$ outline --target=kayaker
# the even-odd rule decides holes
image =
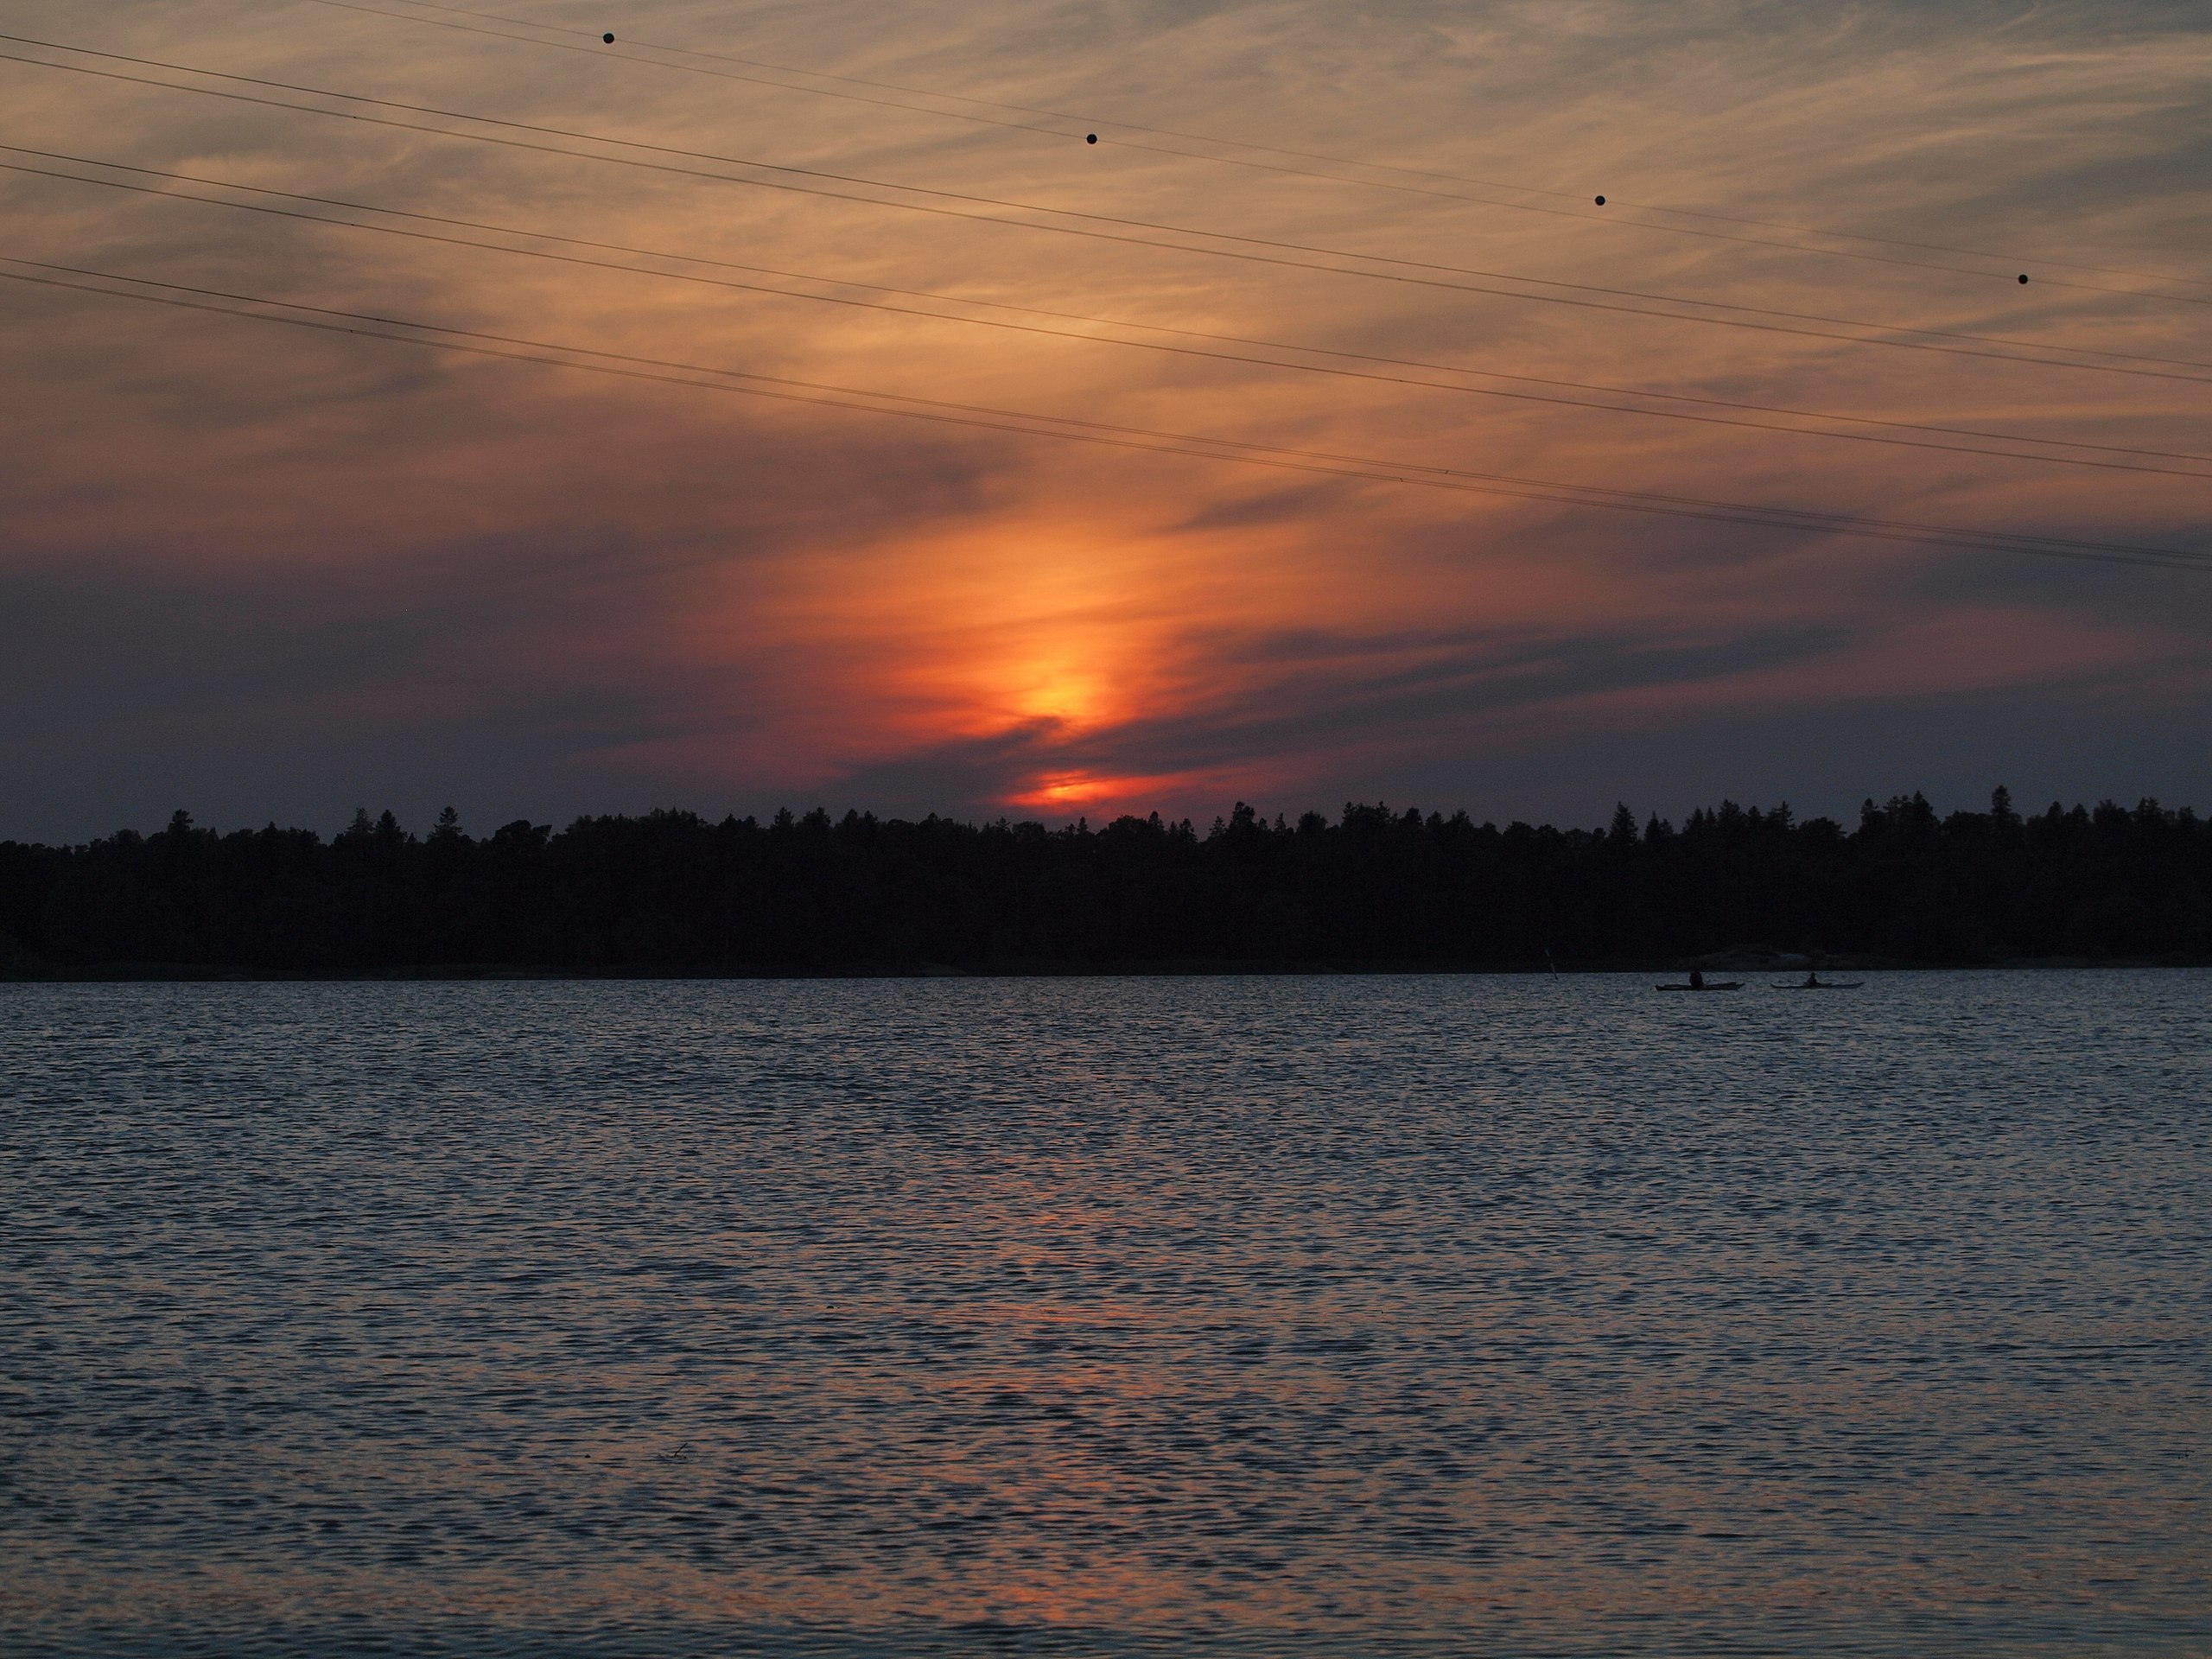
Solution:
[[[1688,980],[1689,988],[1695,991],[1705,988],[1704,977],[1700,970],[1694,969],[1689,972]]]

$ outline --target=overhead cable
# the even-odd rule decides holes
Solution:
[[[448,351],[726,392],[1006,432],[1371,481],[1790,531],[1980,551],[2145,565],[2212,574],[2212,554],[2143,545],[1977,530],[1865,516],[1593,486],[1109,423],[853,387],[438,325],[0,254],[0,277],[26,283]]]
[[[821,294],[329,216],[0,161],[0,170],[322,225],[744,292],[1167,354],[1560,407],[1684,421],[1799,436],[1838,439],[1953,454],[2209,480],[2212,472],[2146,464],[2151,460],[2212,461],[2212,455],[2146,450],[1896,422],[1877,422],[1814,411],[1518,376],[1498,377],[1531,384],[1696,403],[1714,407],[1899,428],[1955,436],[2088,449],[2145,458],[2133,462],[2009,450],[1866,432],[1837,432],[1676,409],[1650,409],[1255,356],[1148,340],[1134,340],[1003,320],[953,315],[882,302]],[[0,144],[0,152],[40,156],[154,177],[331,207],[661,259],[675,260],[957,304],[980,305],[1100,327],[1136,328],[1279,351],[1302,352],[1438,372],[1487,376],[1493,372],[1182,329],[1164,329],[1110,319],[966,300],[956,296],[892,289],[804,273],[776,271],[680,254],[554,236],[529,229],[439,216]]]
[[[830,73],[639,39],[625,31],[622,44],[677,56],[960,103],[1092,128],[1103,127],[1452,183],[1586,202],[1584,193],[1473,178],[1067,112]],[[1242,158],[1116,140],[1120,146],[1200,161],[1566,217],[1655,232],[1704,237],[1807,253],[1992,277],[1991,271],[1619,218],[1607,214],[1389,184],[1382,181],[1268,165]],[[1976,249],[1867,235],[1624,200],[1614,195],[1612,205],[1751,227],[1991,260],[2013,269],[2024,264],[2152,281],[2212,287],[2212,280],[2087,264],[2043,257],[1999,254]],[[1078,136],[1064,129],[844,93],[746,75],[727,75],[733,79],[1065,138]],[[325,6],[604,56],[603,48],[477,29],[347,0],[313,0]],[[423,0],[404,0],[404,3],[442,13],[583,39],[597,38],[593,32]],[[2039,279],[2050,286],[2189,303],[2212,303],[2212,298],[2157,294],[2044,276]],[[702,73],[718,73],[623,51],[614,54],[633,62]]]
[[[609,156],[493,134],[474,133],[350,111],[341,111],[2,53],[2,60],[376,125],[734,184],[1013,227],[1294,269],[1681,322],[2058,368],[2205,383],[2207,375],[2172,372],[2177,369],[2212,370],[2212,363],[1818,315],[1500,273],[1170,225],[909,185],[436,108],[31,40],[39,48],[521,132],[877,189],[1237,244],[1236,247],[1210,246],[932,205],[854,194],[782,181],[739,177],[632,156]],[[1566,290],[1539,294],[1414,274],[1426,270]],[[1321,264],[1252,249],[1275,249],[1402,267],[1392,271]],[[1618,303],[1624,298],[1739,313],[1720,317]],[[1839,334],[1796,325],[1802,321],[1923,336],[1910,339]],[[2010,346],[2031,352],[2073,352],[2075,358],[2024,356],[1980,346]],[[24,42],[27,38],[0,34],[0,41]],[[2075,360],[2082,356],[2113,359],[2096,363]],[[1937,344],[1944,340],[1978,342],[1976,346]]]

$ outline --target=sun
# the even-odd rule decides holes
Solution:
[[[1062,650],[1039,660],[1010,663],[1003,675],[1013,711],[1022,719],[1049,721],[1073,729],[1093,726],[1109,717],[1110,686],[1096,662],[1073,650]]]
[[[1010,798],[1014,804],[1041,808],[1086,805],[1096,801],[1107,790],[1109,781],[1098,779],[1085,774],[1054,774],[1039,779],[1027,791]]]

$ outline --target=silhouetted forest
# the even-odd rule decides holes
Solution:
[[[933,964],[1045,969],[1132,965],[1565,965],[1664,962],[1741,947],[1944,963],[2049,957],[2212,958],[2212,825],[2151,801],[2018,815],[2000,789],[1988,811],[1939,817],[1920,795],[1866,804],[1855,827],[1726,803],[1675,826],[1620,809],[1605,829],[1564,830],[1362,805],[1272,823],[1243,804],[1208,829],[1132,816],[1101,827],[887,820],[855,812],[710,821],[686,811],[582,818],[560,831],[520,820],[475,838],[448,811],[425,836],[364,812],[332,840],[299,829],[216,833],[179,811],[166,830],[61,848],[0,842],[0,965],[17,975],[91,969],[343,973],[507,966],[558,971],[904,971]]]

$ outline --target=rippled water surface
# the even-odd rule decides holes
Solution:
[[[12,1652],[2202,1654],[2212,1650],[2212,974],[1878,975],[1856,994],[1654,996],[1648,976],[0,987],[0,1647]]]

